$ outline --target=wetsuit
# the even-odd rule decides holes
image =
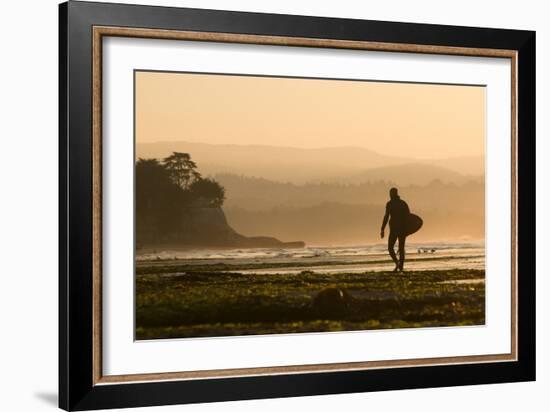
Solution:
[[[402,200],[399,196],[394,197],[386,205],[386,210],[382,227],[383,232],[389,219],[390,233],[388,237],[388,250],[392,259],[396,265],[396,269],[403,270],[405,258],[406,223],[410,212],[409,208],[406,202]],[[399,241],[398,247],[399,251],[399,260],[397,259],[394,248],[397,240]]]

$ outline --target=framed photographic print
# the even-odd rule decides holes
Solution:
[[[79,410],[535,380],[535,32],[523,31],[69,1],[60,6],[60,408]]]

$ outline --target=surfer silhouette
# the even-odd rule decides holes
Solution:
[[[385,214],[383,220],[380,235],[383,239],[385,228],[389,220],[390,233],[388,239],[388,251],[395,265],[394,272],[403,271],[405,259],[405,243],[407,235],[407,219],[409,218],[410,212],[409,208],[406,202],[402,200],[398,194],[397,188],[391,188],[389,192],[390,197],[390,201],[387,202]],[[398,260],[394,249],[396,241],[398,241],[399,258]]]

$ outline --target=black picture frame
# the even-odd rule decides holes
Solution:
[[[535,32],[527,31],[297,16],[70,1],[59,6],[59,343],[59,406],[66,410],[83,410],[314,395],[526,381],[535,379]],[[327,39],[458,47],[513,50],[517,52],[517,182],[518,186],[517,211],[517,308],[517,340],[518,344],[517,361],[495,362],[312,373],[301,373],[209,379],[163,381],[101,385],[94,384],[93,341],[93,287],[92,264],[93,259],[92,106],[92,27],[109,26]]]

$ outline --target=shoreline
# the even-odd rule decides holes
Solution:
[[[367,248],[386,247],[387,243],[386,239],[381,242],[355,243],[345,244],[326,244],[306,243],[304,247],[284,247],[288,244],[291,245],[297,242],[289,241],[281,241],[281,246],[265,247],[260,246],[256,247],[235,246],[211,245],[206,244],[202,245],[198,244],[194,245],[184,244],[160,244],[156,246],[141,246],[135,249],[137,255],[144,255],[154,253],[190,251],[202,251],[206,250],[215,251],[240,250],[265,250],[290,249],[304,249],[308,250],[317,249],[340,249]],[[461,239],[451,240],[435,240],[431,239],[418,241],[418,240],[407,240],[407,248],[414,249],[434,245],[470,245],[476,247],[484,247],[485,243],[485,239],[474,239],[466,241]]]
[[[352,269],[357,272],[382,271],[392,271],[393,263],[389,257],[379,257],[366,261],[364,256],[353,258],[345,256],[327,259],[320,258],[284,259],[215,259],[175,260],[143,261],[136,261],[136,274],[153,273],[194,272],[200,271],[237,272],[243,274],[261,273],[265,275],[284,273],[298,273],[305,270],[309,270],[316,273],[335,272],[339,266],[344,271]],[[420,257],[414,255],[405,260],[405,268],[412,271],[423,270],[437,270],[439,264],[441,270],[453,269],[452,264],[457,269],[484,269],[485,263],[485,255],[445,256],[432,256]]]

